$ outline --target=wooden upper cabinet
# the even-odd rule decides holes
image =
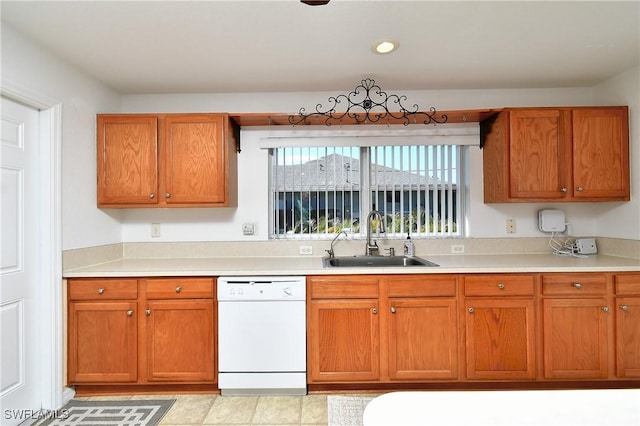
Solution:
[[[200,207],[237,206],[237,167],[236,136],[227,114],[167,114],[163,115],[98,115],[98,207]]]
[[[630,198],[629,173],[628,107],[586,107],[564,108],[522,108],[506,109],[494,118],[492,123],[485,122],[486,134],[483,150],[484,188],[484,203],[565,201],[624,201]]]
[[[573,196],[577,199],[591,200],[596,199],[630,200],[628,109],[625,107],[619,108],[599,108],[577,109],[572,112],[573,144]]]
[[[104,206],[123,204],[132,204],[153,205],[158,203],[158,192],[157,117],[146,115],[129,116],[117,115],[99,116],[97,118],[97,148],[98,162],[97,166],[98,198],[98,206]]]

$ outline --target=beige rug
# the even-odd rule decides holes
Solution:
[[[375,396],[340,395],[329,395],[327,398],[328,422],[328,426],[363,426],[363,414],[366,406]]]

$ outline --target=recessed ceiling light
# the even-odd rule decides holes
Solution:
[[[371,49],[375,52],[373,53],[383,54],[387,54],[392,52],[396,50],[399,46],[399,42],[396,40],[387,39],[376,42]]]

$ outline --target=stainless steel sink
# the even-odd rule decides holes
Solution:
[[[327,257],[323,258],[323,266],[326,267],[413,267],[437,267],[438,265],[425,259],[417,257],[397,256],[380,256],[372,255],[370,256],[364,255],[358,256],[339,256],[331,258]]]

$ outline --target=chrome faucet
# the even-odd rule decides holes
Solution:
[[[367,256],[378,255],[379,249],[377,242],[371,242],[371,234],[372,220],[374,217],[377,218],[378,224],[378,228],[380,233],[384,233],[385,231],[384,223],[382,215],[378,210],[372,210],[367,217],[367,234],[366,251],[365,253]]]
[[[347,233],[344,231],[340,231],[334,238],[331,243],[330,249],[329,250],[325,250],[328,254],[329,258],[334,258],[335,256],[334,247],[333,249],[334,244],[341,234],[344,234],[346,238],[347,237],[348,237]]]

